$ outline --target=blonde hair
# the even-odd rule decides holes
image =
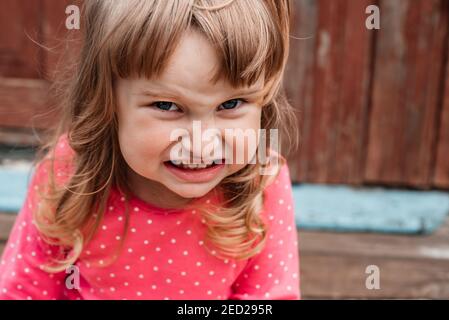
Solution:
[[[289,52],[289,34],[290,0],[175,0],[169,1],[143,0],[116,1],[112,0],[87,0],[82,8],[84,37],[79,60],[67,81],[57,81],[56,86],[62,85],[60,121],[51,131],[50,139],[40,149],[40,155],[47,154],[53,165],[56,159],[54,152],[59,137],[66,133],[69,145],[74,150],[73,173],[67,183],[60,187],[55,183],[53,170],[49,170],[49,181],[42,195],[46,203],[40,206],[35,215],[36,225],[48,243],[59,245],[67,249],[46,268],[50,271],[59,271],[74,263],[81,253],[83,247],[96,232],[103,216],[108,196],[113,185],[129,199],[131,195],[125,172],[126,164],[120,152],[117,135],[118,123],[115,110],[116,104],[113,88],[115,78],[125,78],[136,75],[150,78],[161,74],[183,33],[190,27],[202,32],[214,47],[221,62],[213,81],[224,78],[234,86],[251,85],[264,75],[266,92],[263,103],[261,126],[265,129],[280,129],[287,133],[291,145],[295,145],[297,136],[295,115],[285,96],[282,86],[282,79]],[[224,179],[219,186],[223,194],[223,203],[218,207],[202,208],[201,212],[207,223],[206,243],[218,248],[221,256],[244,260],[258,253],[265,243],[267,227],[259,214],[263,204],[263,191],[269,180],[269,176],[259,175],[260,164],[248,164],[238,172]],[[127,204],[126,211],[125,236],[129,218],[129,209]]]

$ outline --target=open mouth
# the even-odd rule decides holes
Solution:
[[[208,163],[203,163],[195,164],[178,161],[165,161],[164,164],[167,169],[174,175],[179,179],[183,181],[194,182],[199,183],[211,181],[220,175],[225,166],[225,162],[223,158],[218,160],[215,160]]]

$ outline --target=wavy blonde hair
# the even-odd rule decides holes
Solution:
[[[223,77],[236,87],[252,85],[263,75],[266,89],[263,104],[261,124],[262,129],[281,129],[280,146],[284,138],[289,138],[289,146],[296,145],[297,128],[295,115],[285,96],[282,86],[282,79],[289,52],[289,38],[290,0],[133,0],[125,1],[103,0],[87,0],[83,6],[83,39],[79,58],[67,77],[54,83],[56,88],[60,88],[60,116],[58,125],[51,129],[48,141],[41,146],[36,162],[45,155],[51,162],[53,168],[56,158],[54,153],[59,137],[67,133],[69,146],[74,150],[73,172],[67,182],[61,186],[55,183],[53,170],[49,170],[49,180],[41,195],[44,201],[35,214],[36,225],[48,243],[62,247],[61,254],[45,268],[51,272],[61,271],[78,259],[85,244],[93,237],[101,221],[112,185],[129,198],[131,194],[126,177],[126,164],[121,154],[118,142],[118,125],[113,87],[115,79],[136,76],[151,78],[160,75],[180,38],[189,27],[202,32],[214,47],[222,65],[213,78],[215,82]],[[245,260],[261,250],[266,240],[267,227],[259,214],[263,204],[263,191],[270,178],[259,173],[260,163],[248,165],[238,172],[224,179],[219,185],[224,200],[219,207],[205,207],[200,210],[207,222],[206,244],[219,249],[219,256]],[[129,215],[128,200],[126,204],[126,222],[123,232],[126,237]],[[278,155],[279,163],[285,159]]]

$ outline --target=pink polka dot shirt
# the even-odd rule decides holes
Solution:
[[[246,260],[223,259],[218,257],[217,252],[205,248],[204,236],[206,232],[205,221],[197,210],[178,209],[170,212],[145,202],[136,197],[129,198],[129,225],[127,235],[122,239],[125,225],[125,199],[116,189],[112,188],[102,222],[92,240],[84,246],[82,253],[73,266],[64,272],[48,273],[42,269],[43,264],[51,257],[56,248],[47,244],[41,237],[33,221],[32,210],[40,204],[37,190],[45,181],[49,167],[43,161],[37,168],[31,181],[24,204],[19,213],[0,261],[0,299],[78,299],[155,299],[159,300],[180,299],[186,300],[227,299],[243,300],[256,299],[300,299],[298,242],[288,167],[284,166],[277,177],[264,191],[264,206],[260,215],[268,226],[267,241],[260,253]],[[55,153],[61,164],[54,167],[57,172],[56,180],[61,180],[70,171],[61,159],[69,159],[73,154],[65,138],[61,137]],[[196,201],[215,201],[214,196],[206,196]],[[116,251],[120,253],[116,261],[109,263]],[[124,245],[120,252],[116,250],[123,239]]]

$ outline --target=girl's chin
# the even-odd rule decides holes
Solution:
[[[214,188],[192,188],[192,186],[187,186],[184,188],[179,188],[179,186],[175,187],[177,188],[170,188],[172,192],[173,192],[179,196],[179,197],[187,199],[199,198],[204,196],[212,190]]]

